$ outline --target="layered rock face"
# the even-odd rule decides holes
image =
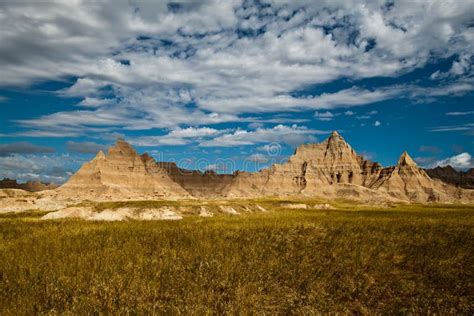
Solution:
[[[328,185],[340,183],[347,184],[365,185],[372,182],[377,175],[381,167],[378,163],[371,162],[358,155],[344,139],[337,132],[333,132],[330,137],[321,143],[317,144],[300,145],[289,161],[290,164],[302,164],[304,171],[302,174],[306,179],[307,186],[304,188],[307,190],[317,189],[320,185]]]
[[[226,193],[230,196],[255,195],[310,194],[321,191],[321,188],[336,184],[369,185],[377,179],[380,172],[381,166],[358,155],[337,132],[333,132],[329,138],[318,144],[305,144],[298,147],[286,164],[276,164],[269,168],[256,173],[239,173],[233,183],[227,188]]]
[[[223,175],[212,172],[202,172],[182,169],[170,162],[157,162],[146,154],[140,155],[126,142],[118,141],[116,145],[110,148],[107,155],[100,151],[93,160],[84,165],[67,183],[55,191],[57,197],[63,197],[80,199],[109,200],[170,198],[185,198],[196,197],[200,198],[286,196],[303,196],[320,197],[326,199],[348,199],[371,203],[387,201],[448,202],[474,200],[474,190],[466,190],[434,180],[422,169],[418,167],[407,153],[403,153],[396,166],[383,168],[377,163],[369,161],[358,155],[337,132],[333,132],[329,138],[318,144],[307,144],[299,146],[286,163],[273,165],[256,173],[240,172],[230,175]]]
[[[83,199],[87,198],[98,199],[114,199],[147,198],[174,197],[188,197],[189,195],[181,186],[172,180],[164,170],[157,165],[153,158],[146,154],[138,155],[131,145],[119,139],[116,145],[110,148],[107,157],[101,150],[94,159],[83,165],[79,171],[71,177],[69,181],[58,189],[57,192],[60,196],[72,197],[79,196]]]
[[[53,183],[45,183],[37,181],[28,181],[24,183],[19,183],[15,180],[6,178],[2,179],[4,180],[0,180],[0,189],[19,189],[31,192],[37,192],[45,190],[50,190],[54,189],[58,187],[58,185]]]
[[[238,173],[235,180],[224,191],[227,196],[243,196],[282,195],[298,195],[315,196],[325,198],[344,198],[368,202],[374,202],[388,200],[394,201],[437,202],[473,201],[474,197],[474,190],[463,190],[432,179],[423,169],[419,168],[406,151],[402,154],[396,166],[382,168],[380,164],[365,159],[356,153],[337,132],[333,132],[329,138],[318,144],[305,144],[297,148],[294,155],[290,157],[287,163],[274,165],[257,173]]]
[[[437,201],[441,199],[443,194],[437,187],[437,185],[426,173],[423,169],[419,168],[406,151],[401,156],[396,166],[382,169],[377,180],[368,186],[373,189],[385,191],[389,194],[395,197],[403,200],[422,201]]]
[[[177,183],[191,195],[195,197],[206,198],[221,197],[225,188],[233,182],[235,178],[235,174],[218,174],[213,171],[202,172],[195,170],[188,170],[179,168],[174,162],[158,162],[157,164],[164,170],[167,172],[171,179]]]
[[[424,169],[430,177],[434,179],[438,179],[446,183],[448,183],[458,187],[469,189],[474,189],[474,167],[466,171],[458,171],[449,165],[444,167],[438,167],[431,169]]]

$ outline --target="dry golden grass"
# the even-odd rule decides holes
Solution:
[[[252,200],[275,212],[208,218],[189,217],[177,222],[89,222],[77,220],[51,221],[35,221],[35,212],[26,213],[26,218],[4,215],[0,219],[0,314],[83,314],[94,313],[125,314],[177,314],[235,313],[300,314],[336,313],[389,314],[403,313],[474,314],[474,212],[470,206],[395,206],[389,210],[337,204],[339,210],[283,210],[281,205],[285,200]],[[154,202],[131,202],[148,208]]]

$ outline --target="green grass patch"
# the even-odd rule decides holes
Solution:
[[[150,314],[316,314],[320,313],[391,314],[474,314],[474,214],[471,207],[455,206],[396,206],[390,209],[350,207],[333,210],[285,210],[280,207],[285,200],[267,200],[253,200],[253,202],[276,211],[236,216],[219,216],[211,218],[188,217],[176,222],[155,221],[89,222],[78,220],[56,221],[28,221],[12,218],[0,222],[0,314]],[[139,207],[150,207],[142,202],[133,202]],[[124,204],[106,204],[108,208]],[[186,201],[191,205],[200,201]],[[230,204],[246,202],[237,200]],[[208,205],[218,205],[211,201]]]

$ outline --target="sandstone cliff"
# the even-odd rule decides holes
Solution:
[[[463,190],[430,178],[424,170],[418,167],[406,151],[401,156],[396,166],[382,168],[379,164],[365,159],[356,153],[346,141],[337,132],[333,132],[328,139],[318,144],[305,144],[298,147],[287,163],[274,165],[257,173],[239,172],[235,179],[224,191],[227,197],[299,195],[314,196],[330,199],[348,199],[366,202],[374,202],[387,200],[394,201],[431,202],[441,202],[472,201],[474,197],[474,190]]]
[[[114,146],[110,148],[106,156],[101,150],[94,159],[82,166],[78,172],[69,179],[70,180],[57,190],[58,196],[79,197],[82,199],[109,199],[118,200],[125,199],[152,198],[189,197],[189,194],[178,184],[171,179],[165,170],[159,167],[153,159],[146,154],[138,155],[131,145],[120,139]]]
[[[244,172],[238,173],[236,179],[226,188],[226,194],[230,196],[287,195],[301,194],[308,195],[314,194],[329,186],[339,184],[348,184],[361,186],[370,184],[377,179],[381,166],[358,155],[344,139],[337,132],[333,132],[328,139],[318,144],[305,144],[298,147],[287,163],[274,165],[257,173],[248,173]]]
[[[423,169],[419,168],[406,151],[401,156],[396,166],[386,168],[382,169],[377,180],[369,186],[370,188],[378,190],[385,191],[389,194],[399,199],[417,201],[438,201],[440,197],[441,192],[437,192],[435,183],[426,173]]]

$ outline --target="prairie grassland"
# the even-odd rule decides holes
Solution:
[[[399,205],[390,209],[374,208],[337,203],[337,210],[286,210],[280,206],[283,200],[253,200],[274,211],[236,216],[219,216],[211,218],[187,217],[178,222],[160,221],[91,222],[76,220],[39,221],[37,217],[45,213],[28,212],[22,216],[5,214],[0,217],[0,315],[105,313],[112,314],[237,314],[312,314],[327,313],[396,314],[401,313],[474,314],[474,210],[468,206],[441,206]],[[98,209],[125,206],[120,204],[95,205]],[[136,206],[150,207],[149,202],[130,202]]]

